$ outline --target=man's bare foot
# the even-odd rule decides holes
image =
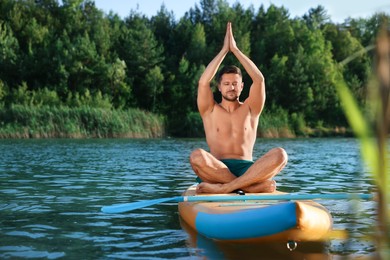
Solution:
[[[243,188],[240,188],[246,192],[253,193],[271,193],[275,191],[276,189],[276,182],[273,180],[266,180],[266,181]],[[208,193],[211,194],[223,194],[231,192],[226,190],[224,185],[219,183],[217,184],[212,184],[205,182],[201,182],[203,183],[198,184],[196,190],[196,194]]]
[[[217,194],[221,194],[226,193],[223,188],[223,184],[218,183],[216,184],[212,184],[205,182],[201,182],[203,183],[198,184],[196,189],[196,193],[199,194],[206,193]]]
[[[242,188],[245,192],[254,193],[272,193],[276,191],[276,182],[273,180],[266,180],[266,181],[243,188]]]

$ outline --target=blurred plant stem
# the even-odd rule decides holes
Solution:
[[[375,70],[371,81],[368,88],[368,98],[367,109],[370,113],[364,114],[359,108],[356,101],[341,75],[338,79],[337,89],[344,111],[351,127],[360,141],[362,157],[368,167],[377,188],[377,230],[375,239],[378,251],[378,259],[390,259],[390,233],[389,216],[390,186],[389,177],[390,171],[388,163],[388,140],[390,121],[390,34],[387,21],[378,35],[376,45],[376,51]],[[343,61],[338,65],[343,66],[351,60],[349,57]]]
[[[375,119],[376,123],[375,134],[377,139],[378,153],[378,183],[380,183],[378,191],[378,229],[379,233],[377,238],[378,244],[381,254],[381,258],[385,259],[389,259],[389,234],[389,212],[388,205],[390,193],[388,160],[387,145],[390,121],[390,33],[387,27],[384,27],[378,36],[377,43],[376,75],[377,81],[378,92],[377,100],[378,100]]]

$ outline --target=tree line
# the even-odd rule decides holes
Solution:
[[[17,105],[36,107],[78,107],[85,106],[113,110],[136,108],[164,116],[168,134],[176,136],[197,136],[203,133],[201,121],[196,106],[197,81],[207,65],[221,48],[227,22],[232,21],[235,38],[240,49],[254,61],[265,76],[267,97],[265,112],[270,121],[282,116],[296,133],[305,128],[347,126],[335,88],[338,79],[344,79],[360,104],[364,105],[366,91],[373,63],[372,49],[378,31],[383,23],[388,23],[389,14],[377,13],[368,18],[349,18],[339,24],[333,23],[324,7],[320,6],[308,9],[307,13],[301,17],[291,17],[287,8],[271,5],[267,9],[262,5],[256,11],[253,7],[245,8],[238,2],[231,6],[226,0],[202,0],[178,19],[163,4],[157,14],[149,18],[135,10],[130,10],[128,17],[122,18],[111,12],[107,14],[96,7],[93,0],[1,0],[0,5],[0,108],[5,109]],[[223,64],[238,64],[233,55],[228,55]],[[250,78],[244,73],[245,86],[251,86]],[[245,87],[241,99],[246,99],[249,88]],[[216,100],[220,99],[219,93],[215,91]]]

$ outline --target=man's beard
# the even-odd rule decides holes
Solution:
[[[233,102],[238,100],[238,95],[235,94],[234,96],[222,95],[222,98],[226,100],[227,101]]]

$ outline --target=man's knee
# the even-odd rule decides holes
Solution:
[[[283,165],[284,166],[286,165],[288,160],[288,156],[286,152],[283,148],[279,147],[277,148],[273,148],[271,151],[274,155],[279,165]]]
[[[205,159],[205,151],[202,149],[199,148],[195,150],[190,154],[190,162],[192,166],[196,166],[200,167],[204,165],[206,160]]]

